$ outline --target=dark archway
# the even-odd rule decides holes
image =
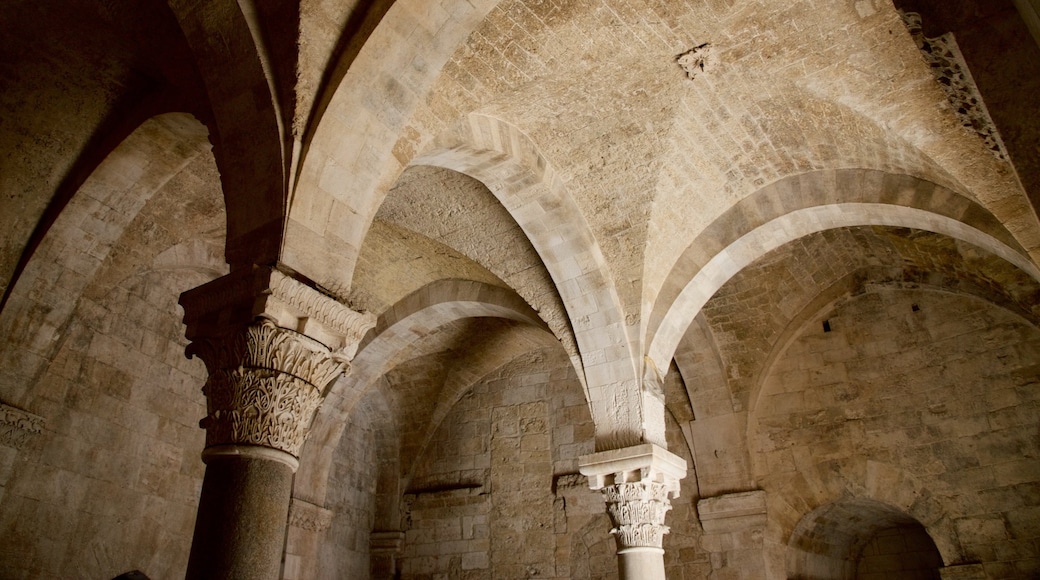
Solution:
[[[802,518],[788,542],[787,566],[788,578],[794,580],[890,580],[940,578],[938,570],[943,565],[939,551],[924,527],[913,517],[892,506],[869,499],[852,498],[824,505],[815,509]]]
[[[915,522],[908,524],[899,524],[879,530],[874,535],[863,547],[856,561],[855,580],[940,580],[939,568],[943,566],[940,554],[930,536],[921,524]]]

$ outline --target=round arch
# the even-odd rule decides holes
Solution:
[[[870,499],[858,498],[847,498],[820,506],[806,514],[795,528],[787,544],[787,578],[794,580],[853,580],[860,577],[865,570],[886,565],[890,578],[925,578],[929,570],[938,578],[938,569],[944,565],[939,551],[927,530],[918,520],[901,510],[885,503]],[[887,548],[885,539],[902,540],[903,549]],[[878,544],[882,545],[883,554],[876,554]]]
[[[919,207],[898,205],[875,194],[875,201],[849,201],[806,206],[786,210],[773,207],[774,218],[765,219],[760,215],[755,221],[735,220],[745,224],[713,244],[722,246],[709,257],[705,255],[705,248],[693,243],[676,265],[671,276],[674,289],[671,302],[659,302],[651,321],[656,324],[649,347],[649,357],[660,367],[670,360],[690,323],[710,297],[739,271],[766,253],[798,238],[829,229],[851,226],[889,226],[921,229],[945,235],[980,247],[1011,263],[1039,281],[1040,270],[1025,256],[1007,232],[977,206],[962,198],[951,198],[938,205],[933,197]],[[709,234],[723,234],[710,228],[697,239],[710,239]],[[769,191],[760,195],[773,196],[777,192]],[[753,208],[741,208],[741,212],[750,212]],[[759,197],[768,205],[770,200]]]
[[[5,360],[5,367],[22,371],[8,374],[0,385],[4,400],[20,404],[28,394],[35,370],[24,365],[26,360],[38,365],[49,359],[58,343],[57,338],[69,322],[82,295],[93,284],[114,285],[136,268],[152,264],[133,264],[123,246],[125,235],[154,198],[170,188],[183,187],[179,180],[198,181],[209,178],[200,166],[212,161],[207,128],[188,113],[167,113],[145,120],[119,144],[89,175],[39,239],[39,244],[27,258],[18,278],[6,290],[0,313],[0,328],[12,344],[24,345],[5,354],[22,359],[22,365]],[[204,188],[196,186],[195,192],[200,193]]]
[[[501,318],[535,328],[551,337],[544,324],[525,302],[509,290],[467,280],[443,280],[426,286],[404,298],[382,315],[363,340],[351,364],[351,372],[334,384],[314,419],[302,453],[296,484],[299,496],[319,500],[325,496],[332,456],[351,412],[364,394],[379,378],[402,362],[401,354],[432,330],[455,321],[470,318]]]

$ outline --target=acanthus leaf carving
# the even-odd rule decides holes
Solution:
[[[376,324],[376,317],[370,313],[359,313],[330,297],[325,295],[274,269],[271,274],[270,287],[272,295],[292,308],[317,320],[343,337],[344,344],[356,347],[366,332]],[[354,352],[349,352],[351,358]]]
[[[326,387],[347,369],[349,363],[335,355],[324,345],[302,334],[279,327],[269,320],[261,319],[236,333],[221,337],[200,339],[192,343],[185,352],[190,356],[197,355],[206,363],[209,375],[203,390],[207,397],[208,415],[199,424],[207,430],[207,447],[222,445],[260,445],[284,451],[297,458],[313,416],[323,400]]]
[[[622,483],[603,487],[602,492],[606,501],[608,513],[614,526],[611,532],[615,537],[619,549],[638,547],[647,547],[662,548],[663,537],[670,529],[664,523],[666,514],[671,508],[668,489],[665,484],[646,481]]]
[[[0,403],[0,445],[8,446],[17,449],[22,449],[35,437],[42,431],[45,418],[5,404]]]

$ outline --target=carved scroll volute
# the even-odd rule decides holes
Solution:
[[[205,363],[210,375],[203,389],[207,399],[208,416],[199,423],[207,432],[207,447],[222,445],[259,445],[283,451],[298,457],[312,419],[323,398],[326,388],[348,368],[348,362],[320,343],[304,335],[279,327],[269,320],[262,319],[236,333],[216,339],[201,339],[191,344],[186,351],[189,356],[198,355]]]

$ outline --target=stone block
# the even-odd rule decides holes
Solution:
[[[487,552],[469,552],[462,555],[461,564],[462,570],[485,569],[489,568],[489,558]]]
[[[766,503],[764,491],[756,491],[728,494],[711,498],[705,498],[698,501],[697,508],[704,531],[709,534],[718,534],[742,531],[761,528],[766,523]]]
[[[991,543],[1008,539],[1004,518],[993,513],[993,515],[959,519],[955,523],[959,538],[965,543],[976,544]]]

